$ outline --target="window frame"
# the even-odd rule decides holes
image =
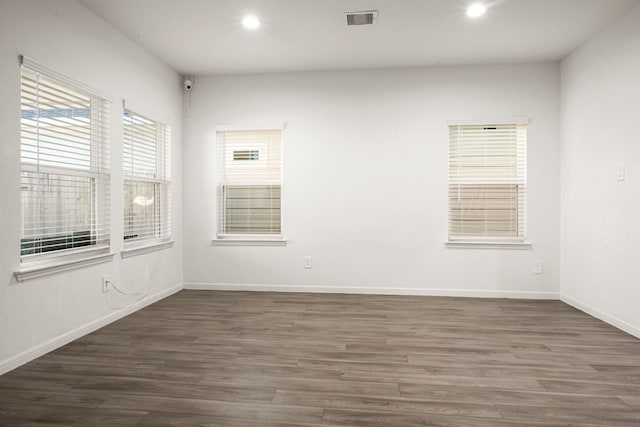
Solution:
[[[109,117],[111,98],[103,93],[55,71],[48,67],[27,57],[19,56],[19,62],[21,67],[20,84],[21,99],[20,140],[20,148],[21,156],[20,165],[21,199],[30,188],[24,184],[25,174],[43,174],[37,179],[83,178],[87,178],[90,204],[89,209],[88,239],[90,243],[77,245],[74,239],[70,242],[62,242],[63,248],[46,250],[33,253],[24,253],[24,243],[26,239],[39,240],[56,236],[43,222],[41,235],[29,238],[25,234],[25,223],[24,202],[20,201],[21,211],[21,220],[20,267],[15,273],[16,278],[20,281],[43,276],[51,273],[107,261],[112,258],[111,249],[110,199],[111,193],[110,142],[110,122]],[[33,124],[24,124],[25,117],[23,111],[29,106],[39,111],[58,102],[43,96],[40,91],[49,92],[56,89],[63,98],[77,94],[87,98],[89,106],[87,142],[88,163],[86,170],[80,165],[71,160],[66,164],[51,164],[60,163],[55,156],[64,157],[64,149],[76,144],[82,144],[84,137],[75,142],[68,142],[56,151],[51,147],[66,139],[37,134],[37,138],[30,143],[25,143],[25,134],[34,128],[39,130],[47,116],[36,115]],[[39,148],[41,144],[53,153],[53,160],[38,159],[33,162],[24,160],[31,144]],[[33,86],[35,97],[34,105],[25,104],[25,87]],[[42,204],[47,200],[41,195],[36,198],[36,204]],[[68,238],[68,233],[61,233],[61,241]],[[59,184],[49,190],[60,190]],[[59,105],[72,105],[71,100]],[[39,86],[44,83],[44,90]]]
[[[217,126],[215,128],[215,154],[217,169],[216,180],[215,223],[215,235],[210,242],[214,246],[233,246],[237,245],[248,246],[286,246],[287,242],[284,232],[284,196],[285,192],[284,188],[285,140],[286,123],[275,124]],[[220,228],[224,222],[221,217],[225,209],[223,203],[224,188],[223,179],[225,168],[225,147],[220,142],[220,132],[249,131],[271,131],[274,130],[280,131],[280,176],[279,181],[280,191],[280,234],[264,234],[224,233]],[[260,160],[253,164],[243,161],[235,161],[231,155],[231,163],[227,166],[231,169],[242,166],[252,168],[267,168],[261,163],[269,160],[270,154],[264,142],[249,142],[238,145],[243,150],[254,150],[259,151]]]
[[[499,249],[527,249],[531,247],[527,234],[527,206],[528,196],[527,167],[528,133],[530,121],[529,117],[504,117],[502,118],[489,118],[454,120],[448,121],[448,140],[447,149],[449,160],[448,164],[447,193],[447,238],[445,245],[452,248],[476,248]],[[504,179],[501,183],[493,181],[489,177],[485,177],[483,183],[481,178],[470,180],[468,184],[487,185],[493,184],[500,185],[516,185],[523,193],[522,198],[516,196],[516,209],[523,217],[520,225],[519,219],[516,225],[516,235],[512,236],[470,235],[459,234],[452,236],[452,217],[451,186],[459,183],[452,179],[451,166],[451,157],[452,143],[450,135],[451,128],[459,126],[484,126],[488,127],[497,126],[507,126],[524,127],[524,135],[523,146],[519,147],[517,137],[515,143],[516,156],[522,156],[521,160],[517,157],[516,165],[518,178]]]
[[[172,246],[171,200],[171,155],[172,139],[171,126],[163,121],[152,119],[123,104],[123,142],[122,146],[123,162],[122,170],[123,174],[122,186],[123,190],[123,233],[122,237],[123,245],[122,253],[124,257],[145,252],[149,249],[160,249]],[[127,206],[127,185],[135,185],[136,183],[145,184],[152,184],[154,189],[154,196],[158,197],[156,208],[158,212],[154,214],[154,218],[157,223],[153,225],[154,232],[153,236],[133,237],[127,238],[127,226],[128,216],[126,212]],[[133,132],[127,133],[126,129],[128,116],[132,123],[135,118],[146,121],[155,126],[155,155],[154,176],[137,176],[134,171],[135,162]],[[131,135],[130,144],[130,150],[131,167],[128,172],[126,160],[127,135]],[[133,199],[131,204],[135,204]]]

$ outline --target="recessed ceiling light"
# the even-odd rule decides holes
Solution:
[[[487,9],[487,8],[484,4],[480,3],[474,3],[469,6],[466,12],[467,16],[473,18],[477,18],[482,16],[486,13]]]
[[[242,23],[244,27],[250,30],[254,30],[260,27],[260,22],[256,16],[252,15],[248,15],[243,19]]]

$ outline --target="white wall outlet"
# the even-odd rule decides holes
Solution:
[[[543,272],[543,263],[539,261],[535,261],[533,265],[533,271],[532,269],[533,274],[542,274]]]
[[[109,291],[111,286],[110,277],[108,276],[103,276],[102,279],[102,292],[105,293]]]
[[[304,256],[304,268],[307,269],[311,269],[312,267],[312,257],[310,256]]]
[[[616,169],[616,177],[617,181],[624,181],[625,177],[625,164],[623,163],[618,163]]]

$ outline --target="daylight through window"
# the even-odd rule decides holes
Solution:
[[[128,244],[133,242],[151,239],[161,239],[170,237],[170,126],[147,118],[131,111],[125,109],[124,114],[123,166],[124,182],[124,239]]]
[[[488,124],[484,125],[449,125],[449,241],[463,240],[487,242],[514,241],[524,241],[526,221],[526,124]]]
[[[21,260],[25,261],[47,255],[65,254],[109,246],[109,216],[110,182],[108,132],[109,102],[74,83],[25,59],[22,69],[21,88]]]
[[[226,238],[254,236],[278,237],[282,235],[281,214],[282,172],[282,130],[240,130],[238,131],[217,131],[218,149],[218,238]]]

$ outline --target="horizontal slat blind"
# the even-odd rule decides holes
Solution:
[[[124,239],[128,242],[132,242],[157,238],[168,238],[171,233],[170,225],[171,219],[170,186],[170,143],[171,137],[170,126],[147,118],[129,110],[125,110],[123,127],[124,131],[123,152],[124,198]]]
[[[525,240],[526,220],[526,125],[518,124],[502,124],[498,125],[453,125],[449,127],[449,240],[470,240],[493,241],[509,240],[520,241]]]
[[[21,191],[22,224],[21,235],[21,260],[25,261],[44,254],[60,255],[91,247],[109,246],[110,173],[108,124],[110,102],[88,91],[80,85],[75,86],[69,79],[62,80],[42,67],[25,62],[22,67],[21,86]]]
[[[221,131],[217,132],[218,148],[218,237],[263,235],[276,236],[281,235],[282,142],[282,130],[245,130],[241,131]]]

